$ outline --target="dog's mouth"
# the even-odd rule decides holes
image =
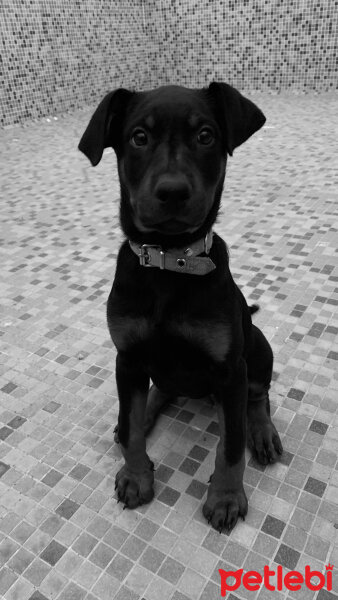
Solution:
[[[170,219],[163,222],[154,225],[154,229],[161,232],[168,234],[177,234],[192,230],[191,226],[187,223],[183,221],[176,219]]]
[[[154,223],[147,222],[143,222],[139,219],[136,220],[136,224],[140,231],[147,232],[151,233],[156,231],[163,234],[172,235],[176,235],[181,234],[186,232],[190,233],[194,231],[198,228],[198,224],[193,226],[185,221],[179,219],[171,218],[166,220]]]

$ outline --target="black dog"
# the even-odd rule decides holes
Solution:
[[[184,396],[196,398],[212,395],[218,408],[220,435],[215,464],[203,513],[215,529],[231,529],[247,512],[247,501],[243,486],[245,436],[255,456],[261,464],[273,463],[282,452],[280,438],[270,418],[269,391],[273,361],[272,351],[262,332],[251,323],[251,311],[230,273],[226,243],[212,229],[219,209],[228,154],[264,125],[265,117],[257,106],[226,83],[213,83],[206,89],[188,89],[174,85],[140,93],[120,89],[109,93],[98,106],[79,144],[79,148],[90,160],[93,166],[98,164],[106,147],[111,146],[116,151],[121,190],[120,220],[127,239],[120,248],[115,279],[108,302],[107,314],[110,333],[117,350],[116,373],[120,406],[118,432],[125,463],[116,478],[117,495],[130,509],[153,498],[153,465],[146,452],[145,434],[153,424],[160,407],[173,397]],[[150,377],[153,383],[149,392]]]

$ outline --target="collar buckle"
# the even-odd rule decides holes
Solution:
[[[165,269],[165,253],[160,245],[152,244],[144,244],[139,247],[140,251],[139,256],[140,265],[146,267],[152,267],[157,265],[151,265],[151,254],[149,254],[148,249],[151,248],[158,250],[160,255],[160,264],[159,266],[161,270]]]

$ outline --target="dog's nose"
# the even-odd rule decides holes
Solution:
[[[180,203],[188,200],[190,196],[190,189],[188,183],[183,179],[173,178],[169,178],[162,179],[157,185],[155,189],[155,195],[158,200],[163,203],[171,202],[175,201]]]

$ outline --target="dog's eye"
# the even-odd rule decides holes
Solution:
[[[214,140],[214,136],[212,130],[208,128],[203,128],[199,133],[197,137],[197,139],[200,144],[207,145],[211,144]]]
[[[133,145],[138,147],[146,145],[148,141],[147,135],[142,129],[138,129],[133,132],[133,133],[131,137],[131,141]]]

